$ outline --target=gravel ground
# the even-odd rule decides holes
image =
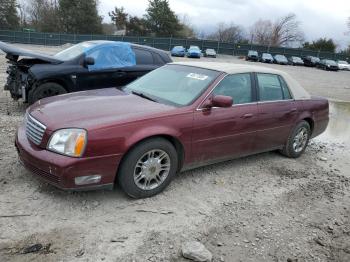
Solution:
[[[118,189],[111,191],[69,193],[61,191],[35,178],[19,164],[13,142],[16,128],[22,119],[26,105],[11,100],[8,93],[0,90],[0,261],[179,261],[188,261],[181,256],[181,246],[184,241],[201,241],[213,255],[213,261],[337,261],[350,262],[350,160],[349,156],[350,142],[350,105],[344,102],[331,104],[331,120],[328,130],[321,136],[312,141],[303,156],[298,159],[288,159],[274,152],[256,155],[205,167],[182,173],[176,177],[169,187],[161,194],[149,199],[131,200]],[[333,99],[350,101],[350,72],[328,72],[302,67],[268,65],[288,71],[312,94],[325,96]],[[0,54],[0,86],[4,85],[6,66],[4,56]],[[57,48],[28,46],[28,48],[55,53]],[[224,56],[215,60],[245,63],[241,60]],[[23,254],[36,249],[40,251]]]

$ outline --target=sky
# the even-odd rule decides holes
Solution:
[[[305,40],[310,41],[322,37],[333,38],[339,48],[345,48],[350,42],[350,33],[346,33],[348,30],[346,24],[347,18],[350,17],[350,0],[251,0],[169,0],[170,6],[173,11],[181,17],[186,14],[191,25],[199,31],[203,31],[209,33],[215,30],[216,25],[221,22],[238,24],[248,29],[254,22],[260,19],[267,19],[274,20],[291,12],[296,14],[298,19],[301,23],[301,28],[305,34]],[[108,12],[114,9],[115,5],[119,7],[123,6],[128,13],[134,15],[143,16],[148,5],[148,0],[100,0],[99,10],[104,17],[104,22],[110,22]]]

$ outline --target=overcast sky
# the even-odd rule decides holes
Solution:
[[[350,43],[350,34],[344,34],[347,30],[346,25],[346,21],[350,14],[350,0],[248,0],[169,0],[170,6],[175,13],[181,16],[187,14],[192,25],[199,30],[203,30],[209,32],[214,29],[216,24],[220,22],[233,22],[242,26],[248,29],[257,19],[269,19],[273,20],[288,13],[292,12],[296,14],[298,19],[301,23],[301,27],[305,34],[306,40],[312,40],[321,37],[333,38],[339,46],[344,47]],[[100,12],[104,17],[104,22],[110,22],[108,12],[114,9],[114,6],[123,6],[129,14],[140,16],[144,14],[148,4],[148,0],[100,0]]]

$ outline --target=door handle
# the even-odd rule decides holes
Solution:
[[[289,110],[289,113],[293,113],[297,111],[297,108],[293,108]]]
[[[249,113],[242,115],[241,118],[249,118],[253,117],[253,114]]]

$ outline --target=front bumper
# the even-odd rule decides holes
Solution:
[[[82,190],[111,189],[113,188],[115,178],[118,166],[121,159],[121,155],[113,155],[94,157],[76,158],[65,156],[40,148],[29,141],[25,133],[25,128],[22,124],[17,131],[15,143],[20,161],[25,167],[28,170],[40,178],[53,185],[61,189],[66,190],[78,191]],[[75,177],[83,176],[96,175],[96,174],[101,175],[101,181],[95,184],[81,185],[75,185]]]
[[[200,58],[201,55],[198,53],[188,53],[187,57],[188,56],[189,57],[196,58]]]

